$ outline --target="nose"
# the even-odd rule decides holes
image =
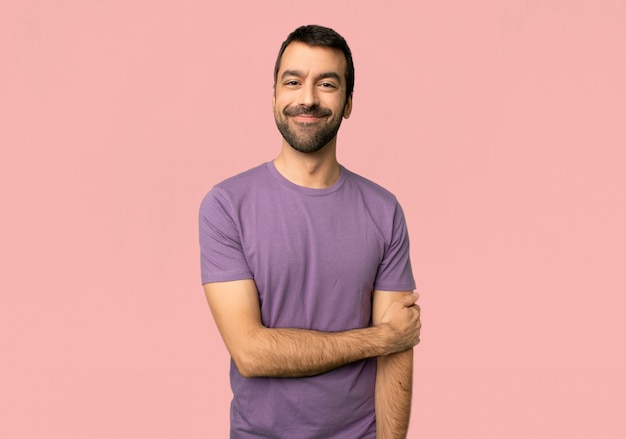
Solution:
[[[317,88],[315,84],[309,84],[307,83],[300,89],[299,100],[298,104],[303,106],[310,107],[314,106],[319,104],[319,101],[317,92]]]

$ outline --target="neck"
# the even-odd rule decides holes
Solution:
[[[319,151],[315,153],[302,153],[292,148],[287,142],[283,140],[282,150],[278,157],[273,161],[278,172],[291,182],[300,186],[317,189],[329,187],[336,183],[340,175],[340,168],[336,156],[336,138]]]

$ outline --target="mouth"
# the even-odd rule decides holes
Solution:
[[[283,111],[284,115],[291,118],[295,122],[302,124],[310,124],[315,123],[323,119],[328,117],[332,114],[330,110],[317,106],[307,107],[303,107],[287,106]]]
[[[302,123],[313,123],[317,122],[321,120],[321,117],[319,117],[311,115],[303,114],[304,115],[300,115],[292,116],[292,117],[295,122]]]

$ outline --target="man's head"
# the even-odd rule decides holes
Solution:
[[[351,97],[353,92],[355,73],[351,51],[346,41],[342,36],[332,29],[326,27],[315,25],[306,25],[298,28],[292,32],[282,44],[277,57],[274,70],[274,84],[276,85],[277,78],[281,63],[282,57],[287,46],[293,42],[300,42],[310,46],[326,47],[338,50],[342,52],[346,60],[347,66],[345,73],[346,93],[346,98]]]
[[[275,67],[275,88],[273,104],[276,124],[286,142],[295,150],[305,153],[315,153],[334,141],[342,120],[350,116],[352,105],[352,94],[354,82],[354,69],[350,51],[344,39],[333,30],[319,26],[303,26],[292,32],[281,47]]]

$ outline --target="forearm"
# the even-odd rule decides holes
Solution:
[[[378,305],[373,307],[374,326],[338,332],[324,332],[305,329],[279,328],[266,328],[262,322],[256,286],[251,279],[237,281],[209,283],[204,285],[206,296],[221,335],[240,374],[246,377],[299,377],[316,375],[359,360],[387,355],[409,349],[419,341],[419,309],[415,304],[416,296],[404,294],[389,304],[381,311],[381,300],[375,301]]]
[[[377,431],[377,439],[394,439],[405,438],[407,433],[411,409],[413,364],[413,348],[405,351],[378,358],[377,368],[375,402]]]
[[[300,329],[282,328],[258,328],[251,333],[245,348],[239,350],[233,357],[240,374],[249,377],[297,377],[317,375],[355,361],[387,354],[400,348],[394,342],[389,328],[385,325],[376,326],[339,332],[324,332]]]

